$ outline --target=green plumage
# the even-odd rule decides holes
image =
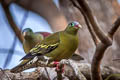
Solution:
[[[31,30],[33,29],[27,28],[22,31],[24,32],[22,32],[24,37],[23,46],[24,51],[26,54],[29,53],[29,52],[34,46],[42,41],[46,36],[50,35],[50,33],[46,32],[39,32],[35,33]],[[26,63],[30,61],[32,59],[27,59],[29,60],[24,60],[18,65],[21,65]],[[43,35],[46,34],[45,36]]]
[[[58,36],[57,37],[56,39],[59,39],[55,41],[53,40],[54,43],[53,44],[50,43],[52,42],[50,42],[46,44],[51,44],[51,45],[56,44],[58,43],[59,44],[55,46],[57,46],[54,50],[47,54],[45,55],[52,58],[51,59],[51,60],[60,61],[62,59],[67,59],[72,56],[72,55],[76,49],[78,45],[78,39],[77,35],[71,35],[68,33],[64,31],[54,34]],[[48,39],[49,41],[49,36]],[[54,38],[54,35],[53,36]]]
[[[43,40],[43,36],[41,34],[37,34],[33,33],[33,31],[29,28],[27,28],[23,30],[24,39],[23,44],[23,48],[26,54],[27,53],[31,50],[29,49],[31,49],[38,43],[39,43]]]
[[[43,36],[41,34],[37,34],[33,33],[32,29],[28,28],[27,28],[23,30],[23,34],[24,38],[23,45],[24,52],[27,54],[36,44],[41,42],[43,40]],[[29,60],[23,60],[19,65],[19,66],[26,63],[30,61],[32,59],[27,59]]]
[[[31,61],[36,57],[38,57],[38,59],[39,61],[40,59],[39,57],[44,56],[46,56],[50,58],[49,62],[54,61],[59,61],[63,59],[67,59],[71,57],[77,48],[78,46],[78,38],[77,33],[80,27],[81,27],[79,23],[77,22],[73,22],[69,24],[68,24],[67,28],[63,31],[57,32],[47,37],[43,40],[41,42],[41,40],[39,41],[38,39],[38,43],[37,40],[35,39],[33,39],[36,43],[37,42],[37,46],[36,44],[31,50],[31,46],[30,47],[28,46],[26,50],[26,44],[30,43],[31,43],[30,41],[26,43],[23,45],[26,53],[28,53],[27,55],[22,58],[23,62],[23,63],[16,67],[21,67],[25,65]],[[13,68],[14,69],[10,72],[14,71],[13,72],[18,68]],[[33,42],[32,45],[33,47]],[[35,36],[33,37],[35,38]],[[28,44],[30,45],[32,44]]]
[[[78,46],[78,38],[77,34],[79,27],[79,23],[77,22],[73,22],[71,23],[70,23],[64,31],[58,32],[55,33],[47,37],[43,40],[42,39],[41,43],[37,44],[35,47],[30,50],[29,54],[22,58],[23,60],[26,59],[32,59],[36,56],[39,56],[37,57],[41,56],[46,55],[44,56],[50,57],[50,61],[56,61],[54,60],[60,61],[62,59],[67,59],[72,56],[73,52],[74,53]]]
[[[31,30],[33,29],[27,28],[25,28],[22,33],[24,37],[23,46],[24,51],[26,54],[29,53],[30,50],[34,47],[36,47],[34,46],[41,42],[44,38],[51,34],[52,33],[44,32],[37,32],[35,33]],[[31,61],[31,59],[26,59],[28,60],[23,60],[20,64],[11,70],[11,72],[17,72],[22,71],[23,68],[21,66],[24,64],[29,63],[27,62]],[[32,67],[29,65],[27,66],[25,67]],[[24,67],[24,66],[23,65],[23,67]]]

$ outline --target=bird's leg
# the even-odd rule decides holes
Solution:
[[[59,71],[59,61],[54,61],[54,63],[53,63],[56,67],[56,71]]]
[[[60,71],[62,74],[64,71],[64,64],[68,63],[68,60],[64,59],[59,62],[60,61],[54,61],[53,65],[54,63],[56,67],[56,71]]]

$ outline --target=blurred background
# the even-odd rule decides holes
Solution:
[[[64,30],[69,21],[73,21],[75,20],[80,22],[81,23],[83,27],[82,31],[79,32],[79,39],[80,43],[79,44],[78,53],[84,57],[85,58],[85,62],[87,62],[91,63],[91,60],[94,53],[95,47],[95,45],[94,45],[91,37],[85,24],[84,19],[79,11],[74,7],[73,6],[70,0],[4,0],[4,2],[10,7],[8,7],[10,12],[9,16],[12,16],[14,22],[21,31],[26,28],[31,28],[35,32],[41,31],[42,33],[43,31],[50,32],[54,32],[62,30]],[[0,4],[0,68],[6,69],[10,69],[19,64],[19,60],[25,55],[22,45],[20,41],[16,35],[10,24],[10,21],[6,15],[5,9],[1,3]],[[105,31],[106,33],[110,29],[112,24],[120,14],[120,6],[119,4],[120,0],[88,0],[88,3],[94,14],[97,18],[100,25],[104,32]],[[103,61],[103,65],[110,65],[115,67],[120,68],[119,62],[113,62],[113,59],[120,58],[120,52],[119,54],[120,48],[120,34],[119,36],[120,32],[119,29],[115,35],[113,45],[107,50]]]

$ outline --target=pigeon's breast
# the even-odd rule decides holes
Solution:
[[[78,39],[77,35],[75,36],[67,34],[62,35],[62,33],[60,39],[60,44],[58,50],[59,48],[59,52],[56,58],[57,60],[66,59],[70,58],[77,48],[78,46]]]

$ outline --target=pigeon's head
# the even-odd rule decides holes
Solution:
[[[25,37],[26,36],[30,36],[33,32],[31,28],[25,28],[22,32],[23,36]]]
[[[81,27],[82,29],[82,26],[78,23],[80,22],[74,21],[70,23],[69,23],[66,29],[64,30],[69,33],[76,34]]]
[[[69,22],[68,27],[73,28],[75,28],[78,29],[83,27],[78,23],[80,22],[74,21],[70,23]]]

